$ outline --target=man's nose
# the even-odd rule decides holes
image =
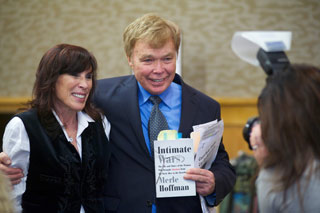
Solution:
[[[154,70],[153,71],[157,73],[162,72],[163,72],[163,64],[161,60],[157,60],[155,63]]]

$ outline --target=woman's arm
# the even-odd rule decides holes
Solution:
[[[3,138],[3,151],[8,155],[11,160],[11,164],[10,167],[16,168],[20,168],[25,176],[21,180],[21,182],[13,186],[13,195],[16,200],[18,206],[20,207],[22,194],[25,192],[26,186],[26,182],[29,165],[29,161],[30,149],[29,139],[24,125],[21,119],[15,116],[6,126]]]

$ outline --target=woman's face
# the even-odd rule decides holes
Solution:
[[[261,166],[265,157],[268,155],[268,151],[262,139],[261,134],[261,124],[255,124],[252,129],[250,136],[250,143],[252,147],[253,150],[253,154],[259,166]]]
[[[93,70],[89,69],[75,75],[67,74],[63,74],[59,76],[55,85],[55,95],[57,100],[54,101],[54,106],[56,111],[61,113],[64,112],[77,112],[83,110],[92,87],[92,71]]]

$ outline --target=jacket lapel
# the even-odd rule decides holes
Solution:
[[[134,76],[133,75],[129,77],[127,81],[125,81],[119,91],[120,97],[122,97],[123,102],[123,106],[126,106],[123,111],[128,119],[129,117],[128,122],[130,123],[131,129],[133,134],[129,134],[135,137],[130,140],[133,146],[135,146],[138,150],[142,149],[145,156],[143,157],[147,157],[152,163],[153,161],[150,156],[148,148],[147,148],[143,133],[139,107],[138,98],[138,89],[137,82]]]
[[[190,132],[192,131],[193,122],[196,117],[198,106],[197,101],[197,97],[193,90],[190,89],[188,85],[184,83],[180,76],[176,74],[174,81],[176,83],[181,84],[182,90],[182,96],[181,113],[179,131],[180,132],[182,133],[182,137],[187,138],[191,137],[190,136]]]

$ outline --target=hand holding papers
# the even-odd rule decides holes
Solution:
[[[193,126],[194,132],[192,132],[190,136],[194,141],[194,145],[196,154],[195,159],[195,167],[200,168],[209,169],[214,160],[215,160],[220,143],[223,134],[224,126],[223,120],[218,121],[216,120],[211,122],[195,126]],[[202,211],[204,213],[214,213],[216,208],[209,208],[206,204],[206,202],[203,196],[200,196],[200,200]]]

